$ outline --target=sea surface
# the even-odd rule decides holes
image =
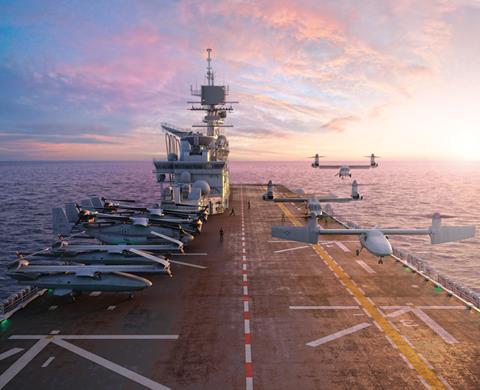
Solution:
[[[334,176],[335,170],[320,170],[311,168],[310,162],[230,162],[231,178],[232,183],[265,183],[270,179],[275,183],[283,184],[292,189],[302,188],[307,192],[321,195],[332,194],[349,197],[353,178],[360,183],[359,191],[364,197],[363,201],[333,205],[334,214],[342,216],[365,227],[428,227],[431,223],[431,214],[436,211],[453,218],[444,219],[444,224],[476,224],[478,229],[477,237],[461,243],[430,245],[429,239],[421,236],[396,238],[390,237],[395,246],[406,249],[421,258],[438,271],[467,286],[480,292],[480,163],[466,163],[384,162],[380,161],[380,166],[376,169],[352,171],[354,177],[342,180]],[[133,198],[146,203],[153,203],[159,199],[160,191],[155,179],[152,162],[0,162],[0,299],[19,289],[15,282],[4,276],[7,263],[15,259],[15,251],[32,251],[48,247],[55,238],[51,228],[51,208],[95,195],[111,198]]]

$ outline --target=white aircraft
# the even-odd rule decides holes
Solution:
[[[419,229],[363,228],[355,229],[324,229],[319,226],[314,218],[309,219],[307,225],[302,227],[284,226],[276,226],[272,227],[272,236],[284,239],[309,243],[313,244],[317,244],[319,235],[359,235],[361,248],[357,252],[358,256],[363,248],[364,248],[374,255],[379,257],[379,264],[383,263],[383,258],[392,254],[392,247],[386,235],[429,235],[431,239],[431,244],[437,244],[454,241],[458,241],[474,237],[476,228],[475,226],[441,226],[441,214],[435,213],[432,218],[432,224],[429,228]]]
[[[343,179],[346,177],[351,177],[352,175],[350,171],[352,169],[367,169],[374,168],[378,167],[378,163],[375,160],[375,158],[379,158],[379,156],[375,156],[373,153],[369,156],[363,156],[371,159],[369,165],[363,164],[365,165],[345,165],[347,164],[339,165],[320,165],[319,159],[326,156],[319,156],[317,153],[314,157],[314,163],[312,163],[312,168],[327,169],[340,169],[335,175]]]
[[[341,198],[335,196],[325,197],[316,197],[318,196],[307,197],[299,198],[301,197],[293,198],[275,198],[273,202],[281,202],[285,203],[296,202],[305,202],[309,217],[320,218],[324,216],[324,213],[321,206],[321,203],[329,202],[336,203],[342,203],[354,201],[358,200],[362,200],[364,198],[358,192],[358,184],[355,179],[352,183],[352,188],[351,197]]]

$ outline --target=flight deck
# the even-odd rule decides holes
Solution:
[[[349,236],[321,239],[319,246],[271,238],[271,226],[284,224],[304,225],[304,208],[292,203],[277,203],[261,200],[266,186],[246,185],[231,186],[230,207],[235,209],[235,216],[228,212],[210,217],[201,234],[188,247],[184,255],[177,255],[175,259],[209,267],[202,269],[174,265],[172,279],[166,275],[149,276],[154,285],[130,298],[125,294],[97,293],[84,294],[71,303],[65,298],[45,294],[3,323],[0,336],[0,388],[13,389],[37,388],[165,389],[254,389],[443,388],[480,389],[480,315],[417,274],[389,256],[382,265],[366,251],[355,257],[358,242]],[[290,195],[285,187],[275,186],[276,194]],[[223,242],[218,238],[221,227],[225,233]],[[328,227],[340,227],[335,221],[328,221]]]

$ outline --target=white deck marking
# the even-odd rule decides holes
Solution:
[[[39,340],[6,370],[0,376],[0,389],[4,388],[23,368],[49,344],[51,340],[43,337],[45,336],[40,336],[40,340]]]
[[[53,330],[49,333],[52,335],[56,335],[60,333],[60,330]]]
[[[362,323],[343,330],[318,339],[308,343],[305,345],[312,347],[316,347],[320,345],[347,335],[351,334],[368,327],[372,325],[368,323]]]
[[[112,306],[108,306],[107,309],[107,310],[112,311],[117,307],[114,305],[110,305]]]
[[[440,380],[445,386],[448,390],[453,390],[452,386],[448,383],[442,375],[438,375],[438,376]]]
[[[8,358],[9,357],[14,355],[15,354],[24,350],[24,348],[13,348],[0,354],[0,361]]]
[[[245,272],[247,269],[247,265],[245,264],[244,265],[243,263],[242,268]]]
[[[359,309],[359,307],[357,306],[289,306],[289,309],[296,310],[352,310]]]
[[[248,278],[247,274],[243,274],[242,277],[243,275],[243,280],[245,283],[248,279]]]
[[[244,261],[246,260],[246,256],[244,254],[242,257],[243,262]]]
[[[309,247],[307,244],[306,246],[302,246],[298,247],[290,248],[274,251],[273,253],[281,253],[289,251],[293,251],[306,248],[310,248]]]
[[[412,310],[417,316],[419,318],[436,333],[447,343],[452,344],[458,343],[458,341],[449,333],[435,321],[419,308],[413,308]]]
[[[399,309],[386,315],[385,317],[392,318],[394,318],[409,312],[411,311],[411,308],[407,307],[406,307]]]
[[[50,306],[48,310],[51,311],[53,311],[57,309],[59,307],[57,305],[54,305]]]
[[[414,368],[408,360],[403,354],[399,352],[399,354],[402,359],[407,365],[409,369],[414,369]]]
[[[284,240],[270,240],[266,242],[273,243],[295,243],[298,241]]]
[[[250,334],[250,321],[248,320],[244,320],[244,333],[246,334]]]
[[[430,363],[421,353],[418,353],[418,355],[430,369],[434,370],[433,366]]]
[[[419,288],[419,286],[414,284],[410,286],[413,288]]]
[[[78,340],[148,340],[176,340],[180,337],[178,335],[122,335],[65,335],[55,336],[56,339],[61,338],[61,339]],[[25,340],[40,339],[44,338],[50,335],[13,335],[8,338],[14,340]]]
[[[251,346],[250,344],[245,344],[245,362],[248,363],[252,363]]]
[[[349,248],[345,246],[342,242],[338,241],[335,241],[335,244],[341,249],[345,252],[350,252]]]
[[[356,260],[357,264],[359,264],[367,273],[371,274],[375,274],[376,272],[367,264],[362,260]]]
[[[377,321],[374,320],[373,322],[376,327],[377,327],[379,331],[384,332],[383,328],[381,328]]]
[[[453,310],[465,310],[465,306],[417,306],[417,308],[422,309],[428,309]]]
[[[100,291],[93,291],[88,295],[93,296],[97,296],[101,295],[102,292]]]
[[[247,301],[243,301],[244,307],[244,312],[249,312],[249,302]]]
[[[126,368],[116,364],[95,354],[92,353],[72,344],[62,339],[58,338],[53,338],[52,342],[74,353],[87,359],[131,380],[144,386],[151,389],[167,389],[169,388],[156,382],[150,379],[136,373]]]
[[[385,337],[390,344],[394,349],[398,349],[398,347],[396,346],[388,335],[385,335]]]
[[[248,286],[243,286],[243,294],[244,296],[248,296]]]
[[[253,390],[253,378],[249,377],[247,377],[246,380],[246,390]]]
[[[56,358],[53,356],[49,357],[41,366],[43,368],[45,368],[49,366],[49,364]]]
[[[418,375],[417,376],[420,381],[424,386],[427,389],[431,389],[431,387],[425,380],[422,376]]]

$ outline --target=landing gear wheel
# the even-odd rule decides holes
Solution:
[[[378,261],[378,264],[383,264],[383,260],[381,257]]]
[[[359,248],[358,250],[357,248],[355,254],[356,252],[356,256],[359,256],[360,252]]]

